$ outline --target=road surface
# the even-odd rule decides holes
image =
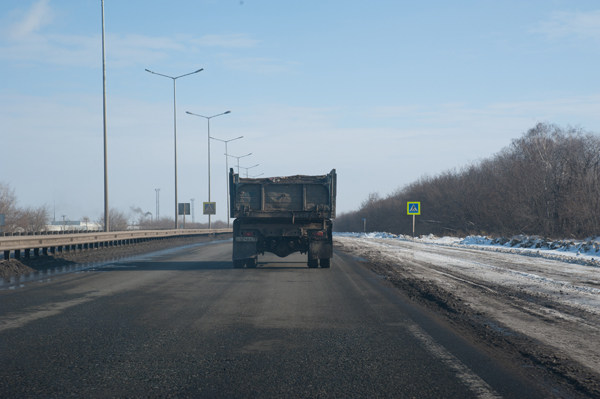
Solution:
[[[90,269],[60,274],[55,273],[0,286],[0,397],[133,397],[146,396],[171,397],[389,397],[444,398],[548,397],[548,391],[521,379],[519,371],[507,369],[404,298],[395,287],[343,253],[336,252],[331,269],[307,269],[304,256],[297,254],[283,259],[272,256],[260,257],[258,269],[234,269],[231,260],[231,241],[194,245],[114,262]]]

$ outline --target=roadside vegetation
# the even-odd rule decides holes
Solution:
[[[339,215],[334,224],[334,231],[363,231],[363,219],[366,219],[367,231],[384,231],[396,234],[412,234],[412,218],[406,214],[407,201],[420,201],[422,212],[417,218],[416,234],[454,235],[459,236],[471,235],[508,236],[523,234],[550,237],[565,237],[582,238],[598,235],[600,231],[600,136],[579,128],[561,127],[554,124],[540,123],[495,155],[458,170],[449,170],[432,177],[426,176],[395,191],[385,198],[376,193],[369,194],[358,210]]]
[[[13,232],[17,231],[30,232],[43,230],[48,223],[50,215],[50,211],[47,205],[43,205],[39,207],[20,207],[14,189],[10,187],[7,183],[0,182],[0,214],[5,215],[5,225],[0,227],[0,231],[5,232]]]
[[[0,227],[0,232],[9,233],[17,233],[39,232],[47,230],[50,223],[51,215],[50,208],[46,205],[35,207],[19,207],[17,196],[14,189],[9,184],[0,181],[0,215],[5,215],[5,225]],[[174,217],[163,216],[156,221],[149,212],[144,213],[139,207],[132,206],[129,213],[111,207],[109,211],[110,223],[110,231],[124,231],[130,229],[142,229],[146,230],[163,229],[174,229]],[[104,224],[104,212],[94,220],[84,215],[80,220],[83,226],[90,224],[89,230],[101,229]],[[192,223],[189,215],[184,228],[191,229],[208,229],[208,223]],[[227,223],[218,220],[212,222],[212,229],[227,228]],[[183,228],[183,219],[180,217],[180,228]]]

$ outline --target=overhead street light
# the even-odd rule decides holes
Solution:
[[[242,158],[252,155],[252,153],[247,154],[242,156],[235,156],[227,154],[225,154],[226,156],[236,158],[237,160],[237,164],[238,174],[239,176],[239,167],[240,169],[239,163],[239,159]]]
[[[102,16],[102,55],[103,77],[103,114],[104,136],[104,231],[109,232],[109,214],[108,191],[108,179],[107,156],[107,139],[106,94],[106,73],[105,50],[105,35],[104,12],[104,0],[101,0]]]
[[[231,113],[232,112],[228,110],[228,111],[218,114],[211,116],[205,116],[186,111],[187,114],[204,118],[208,121],[208,134],[207,138],[208,142],[208,202],[211,202],[211,187],[210,164],[210,138],[211,140],[210,133],[210,119],[219,116]],[[211,229],[211,216],[209,213],[209,224],[208,228]]]
[[[226,157],[226,171],[227,203],[227,228],[230,228],[230,205],[229,200],[230,202],[229,195],[230,197],[229,190],[229,178],[228,157],[228,153],[227,146],[228,142],[236,140],[243,138],[243,136],[241,136],[236,138],[228,140],[224,140],[212,137],[210,137],[211,139],[223,142],[225,143],[225,147],[226,151],[225,153]]]
[[[240,168],[246,169],[246,178],[248,178],[248,170],[252,168],[260,166],[258,165],[260,164],[255,164],[257,165],[254,165],[250,167],[242,167]]]
[[[203,67],[193,72],[182,75],[175,77],[154,72],[150,70],[146,69],[144,70],[150,73],[169,78],[173,80],[174,98],[174,152],[175,174],[175,229],[178,229],[178,208],[177,185],[177,134],[176,111],[176,81],[177,79],[203,71]]]

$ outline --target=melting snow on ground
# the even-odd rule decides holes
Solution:
[[[432,235],[416,237],[380,232],[373,232],[369,233],[334,233],[334,236],[347,237],[354,237],[368,239],[384,239],[410,241],[423,243],[500,252],[539,257],[590,266],[600,267],[600,237],[591,237],[584,240],[551,240],[535,236],[517,236],[510,238],[501,237],[492,239],[485,236],[469,236],[465,238],[447,237],[439,237]]]
[[[372,233],[334,233],[334,237],[348,248],[352,248],[355,256],[365,256],[375,253],[393,263],[414,260],[437,266],[454,273],[498,285],[551,296],[563,303],[567,303],[595,314],[600,314],[600,252],[597,238],[582,240],[547,240],[537,237],[520,236],[511,238],[492,239],[482,236],[471,236],[464,238],[427,236],[413,237],[380,232]],[[476,255],[481,250],[481,256]]]

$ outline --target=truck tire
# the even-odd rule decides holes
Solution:
[[[307,262],[307,266],[310,268],[317,268],[318,266],[318,259],[313,259],[315,260],[308,260]]]
[[[244,260],[242,259],[238,260],[234,260],[233,262],[234,264],[234,268],[239,269],[244,267]]]
[[[331,259],[329,258],[322,258],[324,259],[320,259],[320,264],[321,268],[330,268],[331,264]]]
[[[245,261],[247,269],[248,268],[256,268],[257,266],[257,258],[247,258]]]

